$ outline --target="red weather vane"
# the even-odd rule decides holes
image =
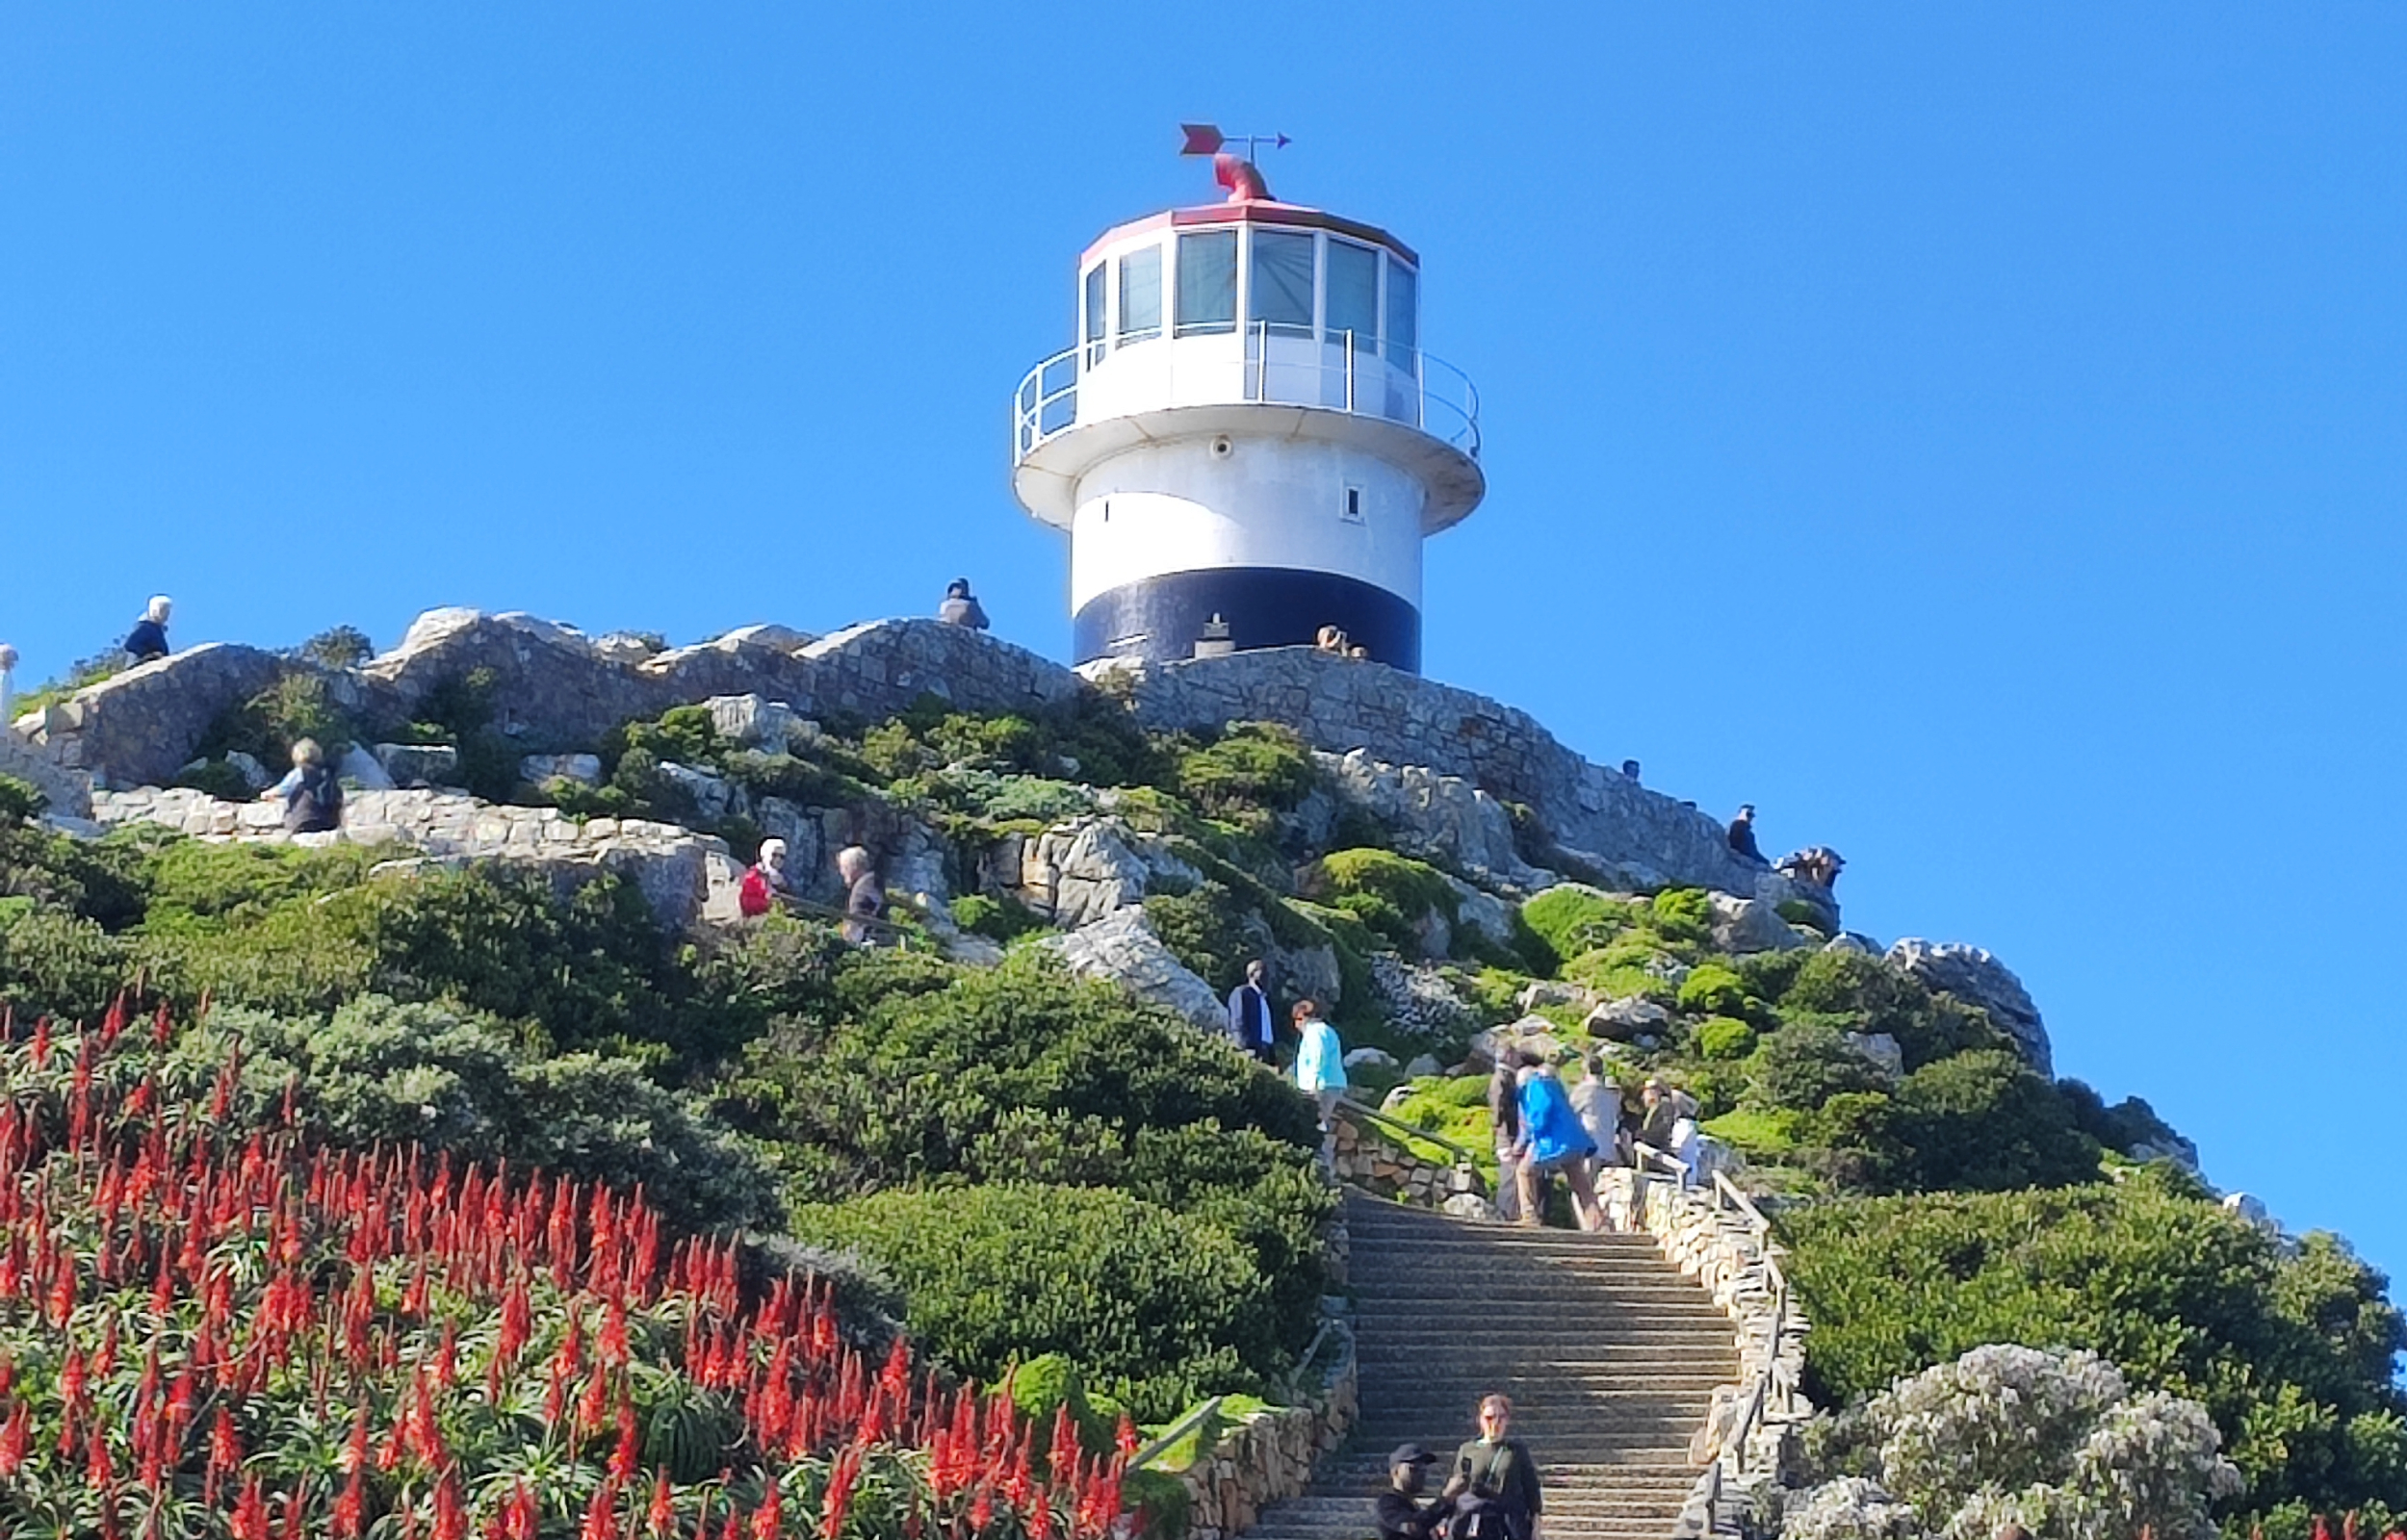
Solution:
[[[1214,124],[1180,124],[1183,137],[1181,156],[1212,156],[1216,182],[1230,192],[1229,201],[1268,200],[1272,195],[1254,160],[1259,144],[1268,143],[1274,148],[1283,148],[1292,141],[1286,135],[1225,135]],[[1247,149],[1242,157],[1229,151],[1226,146],[1242,141]]]

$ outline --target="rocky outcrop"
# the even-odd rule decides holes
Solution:
[[[146,789],[94,794],[92,819],[105,827],[147,821],[206,840],[267,843],[396,845],[447,864],[494,860],[540,871],[568,887],[608,871],[634,883],[663,928],[683,929],[696,922],[715,893],[731,894],[737,870],[722,841],[674,826],[641,820],[594,819],[580,823],[552,808],[495,806],[459,793],[431,790],[361,791],[347,797],[343,828],[331,834],[292,835],[281,828],[278,807],[269,802],[221,802],[194,789]]]
[[[1006,835],[988,863],[1013,896],[1060,926],[1074,929],[1099,921],[1124,908],[1141,903],[1150,892],[1185,893],[1201,882],[1201,874],[1155,837],[1138,833],[1120,819],[1106,816],[1076,819],[1032,835]]]
[[[44,798],[48,813],[74,820],[90,816],[91,795],[88,778],[56,762],[49,755],[18,738],[9,728],[0,725],[0,776],[9,776],[32,784]]]
[[[1316,752],[1314,757],[1341,800],[1379,822],[1400,849],[1450,865],[1490,885],[1533,892],[1551,885],[1553,876],[1524,862],[1515,848],[1512,816],[1501,803],[1461,776],[1442,774],[1422,764],[1391,764],[1376,760],[1360,749],[1345,754]]]
[[[1142,906],[1129,906],[1079,929],[1050,937],[1039,943],[1056,954],[1074,975],[1115,981],[1140,997],[1165,1006],[1205,1031],[1222,1031],[1225,1022],[1224,1006],[1210,985],[1180,963],[1153,932]]]
[[[190,761],[204,733],[222,710],[272,685],[289,670],[304,667],[271,652],[235,644],[210,643],[129,669],[19,723],[21,732],[62,769],[85,771],[96,790],[166,783]]]
[[[1985,1011],[1996,1027],[2006,1034],[2028,1064],[2041,1075],[2053,1076],[2051,1043],[2037,1008],[2017,976],[1989,951],[1970,944],[1904,938],[1892,945],[1886,960],[1928,986]]]
[[[1773,902],[1801,895],[1789,880],[1728,850],[1724,826],[1708,814],[1571,752],[1527,713],[1474,693],[1372,662],[1345,659],[1306,648],[1284,648],[1158,664],[1107,661],[1086,665],[1083,672],[1127,698],[1142,726],[1164,731],[1197,731],[1253,719],[1285,723],[1317,750],[1385,765],[1426,767],[1437,777],[1458,777],[1497,802],[1526,805],[1540,836],[1610,886],[1648,888],[1680,883]]]
[[[1809,944],[1808,940],[1781,917],[1774,905],[1716,892],[1711,898],[1714,945],[1720,950],[1734,954],[1792,949]]]

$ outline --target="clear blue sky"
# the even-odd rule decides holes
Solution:
[[[1767,845],[1835,844],[1852,924],[1991,946],[2029,982],[2068,1072],[2147,1098],[2202,1144],[2210,1175],[2407,1272],[2407,1205],[2392,1173],[2401,1074],[2401,620],[2407,613],[2407,11],[2394,5],[1435,7],[1365,8],[353,6],[11,6],[0,26],[0,625],[36,680],[117,636],[153,590],[178,598],[175,636],[285,643],[348,621],[389,645],[417,609],[458,603],[693,637],[760,619],[815,629],[931,607],[946,578],[972,575],[1006,636],[1064,654],[1066,553],[1007,494],[1007,399],[1023,369],[1069,340],[1074,254],[1108,223],[1211,194],[1204,169],[1172,154],[1182,118],[1295,136],[1266,167],[1276,192],[1391,227],[1425,255],[1425,341],[1482,386],[1490,500],[1430,551],[1428,670],[1532,709],[1575,746],[1718,810],[1754,800]]]

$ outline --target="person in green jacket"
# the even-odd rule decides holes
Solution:
[[[1462,1445],[1456,1455],[1452,1474],[1440,1497],[1456,1501],[1459,1533],[1463,1531],[1462,1519],[1469,1518],[1471,1533],[1479,1532],[1477,1509],[1488,1504],[1501,1517],[1504,1540],[1532,1540],[1543,1505],[1536,1462],[1525,1443],[1511,1436],[1513,1407],[1509,1397],[1492,1393],[1482,1399],[1478,1413],[1481,1436]]]

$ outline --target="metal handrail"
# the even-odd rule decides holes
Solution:
[[[1240,359],[1230,402],[1295,405],[1409,424],[1449,443],[1476,460],[1481,452],[1480,403],[1476,386],[1462,371],[1423,349],[1414,348],[1411,370],[1357,348],[1352,331],[1308,334],[1292,339],[1312,347],[1342,347],[1343,363],[1336,365],[1291,360],[1270,361],[1270,323],[1257,321],[1245,334],[1250,356]],[[1089,373],[1134,350],[1180,339],[1160,335],[1120,344],[1097,359],[1089,343],[1078,343],[1042,360],[1025,373],[1014,394],[1014,465],[1023,462],[1039,446],[1079,424],[1078,394]],[[1409,383],[1411,411],[1401,416],[1385,410],[1387,385]],[[1357,363],[1366,356],[1380,367],[1372,390],[1357,392]],[[1315,389],[1275,393],[1275,381],[1307,376]],[[1163,355],[1165,384],[1177,376],[1178,352]],[[1333,404],[1325,398],[1337,375],[1343,375],[1342,404]],[[1198,372],[1225,373],[1228,360],[1191,366]],[[1441,424],[1452,419],[1461,424],[1447,433],[1431,424],[1433,405]]]
[[[1219,1411],[1225,1398],[1215,1396],[1184,1414],[1161,1434],[1129,1456],[1124,1470],[1134,1471],[1146,1466],[1165,1452],[1190,1430],[1201,1425]]]
[[[1414,1140],[1435,1145],[1453,1154],[1461,1165],[1475,1165],[1478,1157],[1475,1152],[1439,1135],[1417,1127],[1345,1095],[1339,1095],[1335,1104],[1339,1110],[1353,1113],[1372,1122]]]

